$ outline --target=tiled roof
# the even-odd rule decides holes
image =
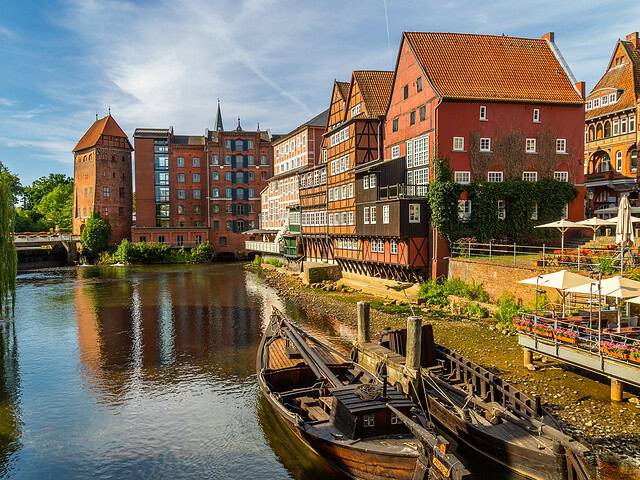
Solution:
[[[296,127],[292,130],[286,134],[278,135],[273,137],[272,143],[278,143],[288,139],[291,136],[298,132],[304,127],[310,126],[314,127],[321,127],[326,128],[329,113],[329,109],[327,109],[306,122]]]
[[[367,115],[371,117],[385,116],[391,93],[394,71],[364,70],[353,71],[353,81],[358,84],[362,97]]]
[[[349,82],[345,82],[337,81],[336,79],[336,84],[338,88],[340,94],[345,101],[347,101],[346,100],[348,96],[350,87],[350,83]]]
[[[501,36],[449,33],[405,32],[404,35],[437,92],[445,98],[552,103],[582,103],[583,101],[572,82],[571,75],[563,66],[561,59],[546,40]]]
[[[199,136],[177,135],[172,135],[172,143],[179,145],[205,145],[205,136]]]
[[[96,120],[83,136],[72,151],[75,152],[95,146],[103,135],[118,137],[122,137],[128,140],[127,134],[123,131],[110,114],[100,119]]]
[[[608,69],[592,90],[587,99],[597,98],[603,95],[608,89],[615,88],[622,92],[617,102],[611,104],[587,111],[586,118],[590,119],[622,110],[634,107],[637,103],[640,92],[640,51],[636,50],[630,42],[623,41],[619,41],[614,50],[614,52],[618,50],[618,45],[621,44],[627,54],[630,61],[618,66],[613,66],[613,57],[608,65]]]
[[[137,128],[134,132],[134,137],[143,138],[167,138],[170,132],[169,129],[145,128]]]

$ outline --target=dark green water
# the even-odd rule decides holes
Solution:
[[[292,440],[261,398],[255,380],[255,359],[257,346],[272,305],[287,308],[292,316],[297,314],[253,274],[246,272],[238,265],[128,268],[83,268],[23,274],[19,278],[15,322],[0,325],[0,401],[0,475],[6,478],[89,478],[102,479],[121,478],[308,479],[339,478],[325,463]],[[328,326],[315,326],[335,336]]]

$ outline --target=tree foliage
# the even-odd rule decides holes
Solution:
[[[101,218],[99,213],[92,213],[90,217],[89,217],[81,234],[81,244],[86,255],[93,258],[97,258],[97,256],[108,248],[108,243],[111,231],[111,228],[108,220]]]
[[[70,230],[72,225],[73,179],[63,174],[50,174],[37,179],[30,185],[23,188],[23,206],[17,209],[16,226],[16,231],[47,231],[57,226],[63,230]]]
[[[21,184],[20,179],[9,171],[4,164],[0,160],[0,180],[4,180],[7,184],[11,197],[11,202],[12,206],[16,204],[19,198],[23,192],[23,188]]]
[[[31,185],[24,187],[24,208],[30,210],[37,210],[38,206],[44,197],[55,190],[57,187],[62,186],[67,187],[67,192],[70,192],[70,196],[72,197],[73,191],[73,179],[63,174],[52,173],[47,176],[41,177],[33,181]]]
[[[15,305],[15,293],[17,266],[17,256],[13,238],[14,230],[14,207],[13,194],[11,190],[11,185],[10,180],[4,175],[0,177],[0,316],[4,315],[6,317],[13,313]]]
[[[71,230],[72,226],[73,183],[60,183],[42,197],[36,205],[35,211],[42,216],[47,225],[56,226],[63,230]]]

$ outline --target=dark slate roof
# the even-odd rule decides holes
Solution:
[[[205,145],[205,136],[199,136],[177,135],[172,135],[172,143],[179,145]]]
[[[167,138],[170,133],[170,129],[142,128],[137,128],[134,132],[134,137],[141,138]]]

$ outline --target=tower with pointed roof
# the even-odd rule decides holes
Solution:
[[[130,238],[132,225],[132,147],[126,134],[112,116],[108,115],[96,120],[85,133],[73,149],[74,157],[73,233],[79,236],[92,213],[99,213],[101,217],[109,221],[111,228],[110,244],[117,244],[123,239]]]
[[[220,132],[224,130],[221,112],[220,104],[220,100],[218,99],[217,107],[217,111],[215,123],[214,130]]]

